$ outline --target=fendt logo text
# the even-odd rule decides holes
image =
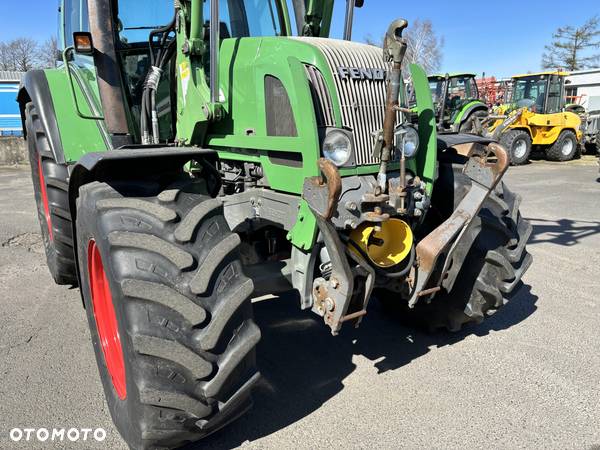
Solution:
[[[76,442],[80,441],[84,442],[89,441],[103,442],[107,436],[106,431],[102,428],[90,429],[92,428],[71,428],[67,429],[63,428],[12,428],[8,434],[12,442],[29,442],[33,441],[42,442],[60,442],[65,441]]]
[[[386,78],[386,70],[379,68],[367,68],[345,67],[338,67],[338,74],[341,79],[365,80],[380,81],[384,81]]]

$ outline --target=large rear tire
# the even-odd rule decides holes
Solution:
[[[520,215],[519,208],[521,198],[510,191],[504,183],[500,183],[485,202],[480,212],[467,232],[464,242],[470,243],[470,247],[459,250],[467,253],[453,288],[450,292],[443,291],[437,294],[429,304],[420,301],[413,309],[408,308],[406,300],[401,300],[398,294],[387,291],[380,291],[376,293],[386,308],[410,322],[419,324],[431,330],[445,328],[451,331],[458,331],[463,325],[471,322],[480,323],[486,315],[503,306],[512,292],[520,285],[521,278],[532,262],[531,256],[525,248],[533,227]],[[462,174],[462,165],[441,164],[440,169],[440,177],[435,191],[441,194],[437,201],[447,202],[455,208],[470,188],[470,179]],[[444,192],[454,193],[453,198],[444,197]]]
[[[250,299],[253,289],[253,282],[243,274],[238,253],[239,236],[231,232],[224,217],[221,202],[207,195],[204,182],[185,179],[175,187],[162,190],[153,183],[93,183],[81,187],[77,213],[77,240],[83,295],[97,361],[110,413],[117,428],[131,448],[172,448],[194,442],[219,429],[244,413],[251,405],[251,389],[260,376],[256,368],[255,347],[260,338],[260,331],[253,320]]]
[[[49,142],[36,109],[32,103],[28,103],[25,110],[28,151],[35,197],[43,242],[44,242],[47,264],[55,282],[60,285],[78,285],[75,261],[71,218],[68,191],[68,171],[67,166],[56,162],[51,151]]]

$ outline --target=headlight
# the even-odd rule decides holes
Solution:
[[[419,138],[417,130],[410,126],[399,126],[395,132],[396,159],[400,159],[402,152],[404,152],[405,157],[410,159],[415,156],[419,148]]]
[[[323,156],[333,162],[338,167],[342,166],[350,160],[352,149],[351,140],[347,134],[339,130],[331,130],[326,136],[323,142]]]

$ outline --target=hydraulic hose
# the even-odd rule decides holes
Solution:
[[[169,35],[175,31],[176,21],[179,5],[176,0],[175,5],[176,12],[171,22],[165,26],[151,31],[148,40],[150,62],[150,66],[144,82],[140,112],[140,129],[142,144],[147,145],[160,143],[160,128],[158,118],[158,113],[156,103],[156,94],[164,69],[175,53],[175,38],[169,41]],[[155,51],[155,38],[157,38],[157,48]]]
[[[408,26],[408,22],[403,19],[398,19],[391,24],[386,34],[384,46],[384,57],[387,62],[392,62],[392,68],[390,72],[388,80],[386,105],[384,118],[383,137],[383,146],[381,154],[381,163],[378,178],[378,183],[383,192],[385,192],[387,183],[387,167],[394,145],[394,134],[402,82],[402,65],[407,47],[407,42],[402,36],[403,30]]]

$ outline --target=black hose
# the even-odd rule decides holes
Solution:
[[[167,63],[174,55],[176,47],[176,38],[167,43],[170,34],[175,31],[177,12],[169,24],[151,31],[148,40],[150,62],[150,66],[143,89],[141,106],[140,111],[140,132],[143,137],[147,135],[154,144],[158,141],[159,136],[155,136],[155,128],[153,125],[153,115],[157,115],[156,104],[156,86],[148,83],[148,78],[153,71],[157,68],[162,71]],[[155,52],[155,37],[160,36],[157,43],[158,47]]]
[[[166,51],[162,54],[162,58],[159,62],[158,67],[163,70],[166,64],[171,58],[174,55],[176,47],[176,41],[172,39],[167,46]]]
[[[165,44],[169,33],[175,29],[176,21],[176,14],[172,20],[169,24],[165,26],[151,31],[149,35],[149,47],[150,53],[151,65],[154,66],[156,61],[154,53],[153,45],[155,36],[162,34],[161,40],[159,48],[159,55],[161,50],[161,49]]]

